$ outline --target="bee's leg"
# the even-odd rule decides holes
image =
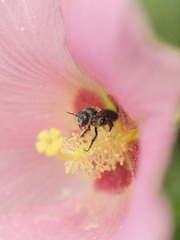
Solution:
[[[90,131],[90,125],[80,134],[80,139],[82,136],[83,138],[85,134],[89,131]]]
[[[109,127],[109,133],[114,125],[112,121],[108,120],[107,123]]]
[[[112,121],[108,121],[107,123],[109,127],[109,133],[114,125]],[[111,135],[109,136],[114,138],[115,137],[110,134]]]
[[[86,150],[84,151],[88,152],[92,146],[94,141],[95,141],[98,135],[97,127],[94,128],[95,132],[95,136],[92,138],[91,143],[89,146],[90,147]]]

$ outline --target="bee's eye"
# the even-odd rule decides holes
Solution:
[[[83,111],[82,111],[78,113],[77,116],[77,122],[80,128],[81,127],[86,126],[87,125],[89,121],[89,117],[88,113],[87,113]]]

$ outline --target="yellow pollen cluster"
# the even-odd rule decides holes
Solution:
[[[45,130],[38,134],[40,135],[37,136],[38,142],[36,144],[36,148],[39,153],[41,153],[46,152],[44,153],[48,156],[52,156],[56,155],[61,147],[62,147],[63,143],[63,137],[61,137],[61,135],[60,131],[54,128],[53,128],[49,131]]]
[[[111,171],[116,169],[117,164],[123,165],[127,158],[128,143],[132,141],[137,139],[138,132],[137,129],[129,131],[125,131],[122,127],[118,119],[114,124],[114,126],[109,133],[108,128],[104,127],[98,127],[98,135],[91,148],[87,151],[86,151],[89,147],[91,141],[95,134],[94,132],[94,128],[92,127],[91,131],[87,132],[81,139],[79,131],[73,131],[71,138],[66,138],[62,136],[60,131],[54,128],[49,130],[42,131],[37,137],[36,149],[40,153],[44,153],[48,156],[54,156],[61,159],[66,161],[65,164],[66,174],[77,174],[79,169],[83,170],[87,175],[92,177],[99,178],[104,171]]]

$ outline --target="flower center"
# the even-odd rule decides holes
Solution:
[[[117,167],[125,165],[130,171],[133,166],[131,163],[129,156],[130,147],[130,143],[136,141],[138,138],[138,128],[128,130],[124,128],[123,124],[121,119],[118,119],[112,123],[115,124],[109,132],[109,126],[97,126],[97,132],[95,131],[95,127],[91,126],[90,130],[86,132],[83,137],[79,129],[73,129],[70,138],[63,137],[58,129],[53,128],[49,130],[45,130],[40,133],[37,137],[36,149],[40,153],[44,153],[48,156],[54,156],[61,159],[66,161],[65,164],[66,174],[77,174],[80,169],[85,172],[87,176],[97,178],[101,178],[104,172],[110,172],[116,170]],[[97,133],[97,136],[94,141],[91,147],[90,146]]]

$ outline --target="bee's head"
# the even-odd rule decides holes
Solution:
[[[83,127],[87,125],[89,122],[89,114],[88,113],[84,111],[80,111],[76,116],[76,120],[79,126],[79,127]]]

